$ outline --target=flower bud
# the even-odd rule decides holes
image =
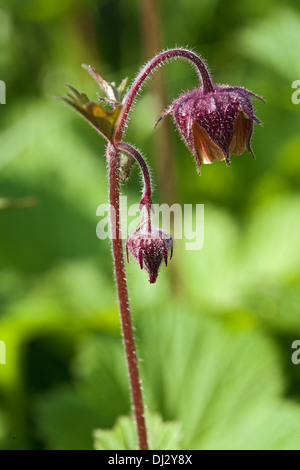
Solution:
[[[141,269],[145,269],[149,275],[149,283],[155,283],[161,263],[164,260],[166,267],[168,263],[168,255],[170,251],[170,259],[172,258],[173,250],[173,241],[171,235],[167,232],[161,229],[153,228],[150,231],[138,228],[128,239],[126,244],[127,258],[129,262],[129,251],[132,256],[139,264]]]
[[[159,120],[170,113],[185,143],[194,156],[199,174],[201,163],[211,163],[216,160],[226,160],[227,165],[230,166],[230,154],[241,155],[246,148],[254,156],[251,147],[251,139],[254,121],[261,124],[254,113],[251,99],[252,95],[262,100],[264,99],[241,87],[220,86],[214,85],[214,91],[204,93],[202,88],[192,90],[180,96],[164,111]]]

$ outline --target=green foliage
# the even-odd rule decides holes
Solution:
[[[112,431],[102,430],[98,430],[94,431],[94,446],[96,450],[132,450],[137,449],[136,440],[136,431],[133,419],[129,417],[120,417]],[[152,415],[148,413],[146,416],[149,442],[151,450],[178,450],[178,442],[180,438],[181,428],[179,424],[174,422],[164,423],[161,419],[159,415]]]
[[[215,320],[199,319],[198,315],[185,315],[183,309],[175,309],[162,315],[158,314],[143,318],[143,329],[140,325],[141,336],[140,343],[143,350],[145,381],[144,388],[149,391],[147,397],[150,409],[160,410],[165,419],[180,421],[183,427],[183,438],[180,448],[209,449],[251,449],[298,448],[300,443],[297,428],[299,419],[297,406],[281,399],[284,386],[283,376],[280,371],[276,349],[270,340],[255,328],[232,327]],[[157,346],[153,352],[153,340]]]
[[[274,342],[256,328],[235,328],[216,319],[202,318],[174,305],[172,309],[164,312],[146,312],[137,320],[138,342],[145,397],[149,410],[159,413],[170,425],[164,425],[158,417],[147,417],[153,449],[297,449],[300,444],[297,428],[300,417],[298,406],[282,397],[284,390],[284,378],[279,366],[279,354]],[[121,341],[97,335],[82,342],[73,367],[73,385],[45,395],[40,399],[37,409],[37,422],[52,449],[91,448],[94,422],[103,428],[115,426],[113,431],[94,431],[96,449],[136,449],[132,419],[117,417],[129,413],[127,382]]]
[[[116,122],[121,110],[121,106],[117,106],[112,110],[106,110],[101,106],[92,101],[90,101],[86,94],[82,92],[78,92],[76,89],[69,85],[68,86],[73,94],[68,94],[66,98],[62,99],[76,110],[98,131],[109,140],[111,140],[113,136]]]

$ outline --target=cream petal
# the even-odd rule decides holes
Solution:
[[[229,150],[229,154],[240,155],[245,151],[247,145],[249,133],[251,133],[253,124],[251,119],[246,118],[243,112],[240,112],[237,116],[234,123],[234,132],[232,140],[230,144]]]
[[[193,122],[193,132],[194,144],[196,151],[201,163],[208,164],[212,163],[216,160],[221,161],[225,159],[225,156],[221,148],[216,145],[211,139],[205,129],[200,126],[197,122]]]

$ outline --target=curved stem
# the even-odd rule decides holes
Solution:
[[[140,166],[141,170],[143,174],[144,182],[144,189],[143,196],[140,205],[141,206],[145,205],[150,211],[152,204],[152,193],[150,176],[149,172],[148,167],[144,159],[138,151],[132,146],[124,142],[120,142],[116,144],[116,148],[121,151],[130,155],[137,161]]]
[[[125,349],[130,382],[131,394],[140,450],[148,450],[147,434],[144,416],[144,410],[141,387],[141,380],[140,380],[131,319],[127,285],[126,280],[120,222],[120,203],[119,199],[120,193],[120,181],[119,177],[120,169],[120,156],[118,150],[108,143],[106,154],[109,167],[109,184],[110,206],[111,231],[114,267],[118,294],[122,331]]]
[[[199,78],[202,82],[204,92],[214,92],[213,84],[208,71],[202,60],[201,60],[199,56],[188,50],[187,49],[176,49],[170,49],[159,54],[149,61],[142,69],[136,78],[127,95],[122,109],[119,116],[117,128],[115,132],[114,139],[115,143],[119,142],[122,138],[123,133],[128,116],[130,110],[136,95],[140,87],[151,72],[159,65],[166,60],[174,58],[181,58],[189,60],[193,63],[197,70]]]

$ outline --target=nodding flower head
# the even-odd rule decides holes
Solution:
[[[185,143],[194,156],[199,174],[201,163],[211,163],[216,160],[226,160],[227,165],[230,166],[230,154],[241,155],[246,148],[254,156],[251,146],[251,140],[254,121],[261,125],[259,120],[254,114],[251,97],[255,96],[263,101],[261,97],[241,87],[233,87],[226,85],[213,85],[213,91],[203,91],[203,87],[186,92],[177,98],[162,114],[158,121],[170,113]]]
[[[127,259],[129,262],[129,251],[132,256],[139,264],[141,269],[145,269],[149,275],[149,283],[155,283],[161,263],[164,260],[166,267],[168,263],[168,255],[170,251],[170,259],[172,258],[173,250],[173,241],[171,235],[166,231],[152,227],[150,230],[143,228],[138,228],[134,233],[130,235],[126,243]]]

